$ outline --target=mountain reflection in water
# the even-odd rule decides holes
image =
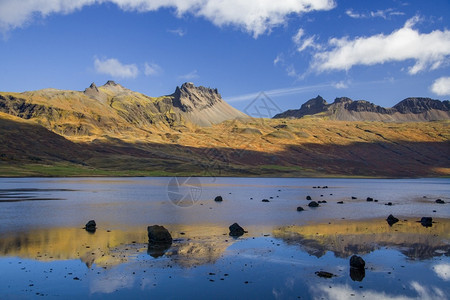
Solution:
[[[148,248],[148,240],[146,228],[128,228],[121,230],[113,230],[99,229],[93,234],[79,228],[52,228],[5,234],[0,235],[0,255],[32,259],[40,261],[47,261],[79,259],[89,267],[95,264],[102,267],[110,267],[133,260],[139,253],[148,253],[155,258],[165,256],[181,267],[189,267],[216,262],[236,240],[228,236],[228,228],[217,225],[206,224],[204,225],[166,225],[175,240],[171,246],[156,252]],[[288,245],[297,245],[313,256],[321,257],[330,251],[337,257],[346,258],[356,253],[360,255],[366,254],[382,247],[396,248],[409,258],[421,260],[443,255],[450,256],[450,219],[439,219],[429,228],[425,228],[414,220],[402,221],[390,227],[385,220],[345,221],[298,226],[287,226],[276,228],[250,227],[248,233],[241,238],[261,237],[265,233],[273,232],[267,239],[280,239]]]

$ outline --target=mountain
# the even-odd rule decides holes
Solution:
[[[446,120],[450,119],[450,102],[435,100],[428,98],[406,98],[391,108],[385,108],[374,104],[364,100],[353,101],[352,99],[345,97],[336,98],[333,103],[329,104],[320,95],[315,98],[309,100],[300,107],[302,108],[295,110],[288,110],[282,113],[275,115],[274,118],[300,118],[312,115],[316,117],[325,117],[331,120],[354,121],[371,121],[394,122],[414,122],[429,121]]]
[[[450,176],[450,121],[420,122],[389,122],[334,121],[330,118],[274,119],[253,119],[230,107],[220,96],[217,90],[186,83],[176,88],[173,94],[159,97],[150,97],[130,90],[111,80],[102,86],[91,85],[83,91],[68,91],[49,89],[20,93],[0,92],[0,176],[268,176],[281,177],[348,176],[391,177]],[[346,107],[354,113],[388,115],[422,115],[445,109],[447,102],[424,101],[411,98],[401,102],[393,108],[385,109],[366,102],[340,98],[333,105]],[[332,106],[319,97],[304,104],[299,114],[320,116]]]
[[[84,136],[128,134],[133,135],[136,131],[151,132],[158,128],[164,130],[171,127],[189,125],[208,126],[230,119],[247,118],[245,114],[235,109],[226,103],[216,89],[201,87],[196,87],[191,83],[184,83],[181,87],[177,87],[173,94],[159,97],[151,97],[130,90],[111,80],[102,86],[98,87],[93,83],[82,92],[49,89],[20,93],[0,93],[0,111],[20,118],[33,120],[52,131],[64,136]]]

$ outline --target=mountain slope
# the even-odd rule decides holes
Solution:
[[[160,97],[151,97],[130,90],[112,81],[108,81],[105,85],[98,87],[93,84],[83,92],[49,89],[20,93],[0,93],[0,111],[24,119],[32,120],[54,132],[72,139],[86,138],[105,135],[112,136],[126,136],[145,135],[159,130],[164,131],[171,127],[192,125],[209,126],[226,120],[249,117],[243,113],[233,108],[223,101],[217,90],[203,87],[196,87],[191,83],[186,83],[176,89],[173,94]]]
[[[297,110],[288,110],[273,117],[276,118],[301,118],[306,116],[325,117],[331,120],[354,121],[371,121],[394,122],[414,122],[429,121],[446,120],[450,119],[450,102],[435,100],[428,98],[408,98],[403,100],[391,108],[385,108],[363,100],[354,101],[346,97],[336,98],[333,103],[329,104],[320,96],[309,100],[305,103]]]

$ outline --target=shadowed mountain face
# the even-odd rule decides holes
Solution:
[[[336,98],[334,102],[329,105],[320,95],[315,98],[311,99],[302,105],[300,109],[296,110],[288,110],[273,117],[276,118],[301,118],[306,116],[325,117],[332,120],[355,121],[372,121],[395,122],[409,122],[428,121],[445,120],[450,119],[450,102],[435,100],[428,98],[407,98],[397,104],[391,108],[385,108],[363,100],[354,101],[346,97]]]

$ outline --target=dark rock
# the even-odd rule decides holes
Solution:
[[[357,197],[352,196],[351,199],[357,199]]]
[[[160,244],[150,243],[149,242],[147,250],[147,254],[155,258],[157,258],[163,256],[171,246],[171,243],[164,243]]]
[[[374,199],[370,197],[367,197],[366,201],[369,202],[373,202]]]
[[[343,204],[345,202],[341,201],[338,201],[337,204]]]
[[[229,226],[230,233],[229,231],[229,234],[231,236],[238,237],[243,235],[245,232],[244,230],[239,224],[235,223]]]
[[[263,199],[260,201],[265,202],[271,202],[267,199]]]
[[[421,225],[425,227],[432,227],[432,217],[422,217],[420,221]]]
[[[318,207],[319,205],[317,202],[313,201],[312,201],[307,205],[310,207]]]
[[[306,196],[306,200],[312,200],[311,196],[307,195],[309,196]]]
[[[357,281],[361,282],[364,278],[365,276],[365,269],[363,268],[360,269],[356,268],[350,268],[350,277],[353,281]]]
[[[304,211],[303,207],[299,206],[298,208],[297,206],[297,211]]]
[[[269,197],[269,199],[273,199],[273,197]]]
[[[391,203],[393,202],[389,202],[384,205],[390,206],[394,205]]]
[[[375,198],[374,202],[378,202],[377,198],[376,200]]]
[[[318,271],[314,273],[316,274],[316,275],[323,278],[331,278],[337,276],[329,272],[323,271]]]
[[[326,189],[328,188],[328,186],[324,186],[321,188]]]
[[[216,196],[214,200],[216,202],[222,202],[223,200],[222,196]]]
[[[390,214],[386,220],[389,225],[390,226],[391,226],[396,223],[399,222],[399,219],[395,217],[391,214]]]
[[[445,204],[445,202],[441,199],[437,199],[435,202],[439,204]]]
[[[169,244],[169,246],[172,242],[172,237],[168,230],[165,227],[157,225],[151,225],[153,226],[148,226],[147,230],[148,232],[149,244]]]
[[[84,229],[87,231],[91,232],[95,232],[96,230],[96,224],[95,220],[91,220],[87,222]]]
[[[354,255],[350,258],[350,267],[353,268],[360,269],[364,269],[365,266],[365,262],[360,256]]]

